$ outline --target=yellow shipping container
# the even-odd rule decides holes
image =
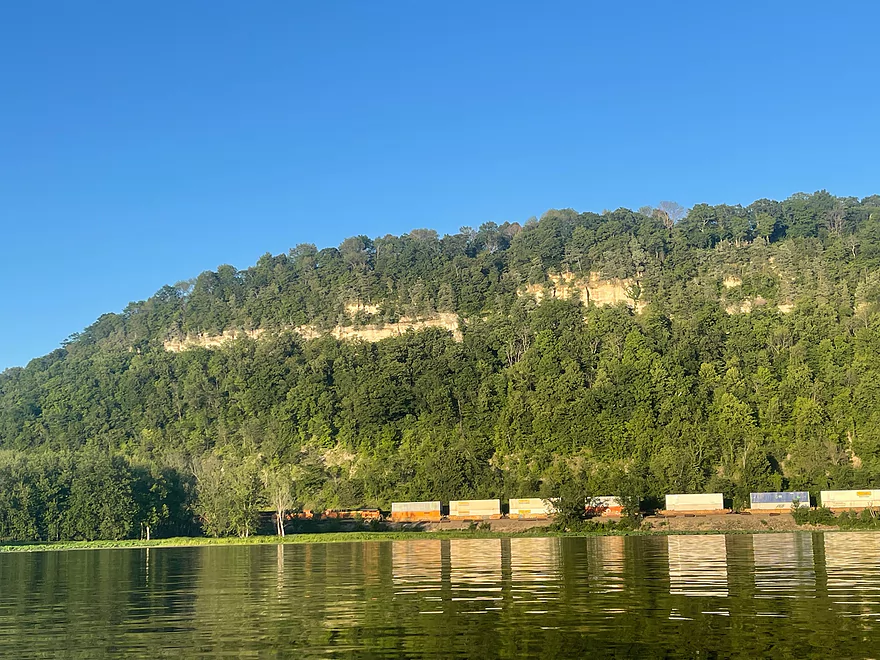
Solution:
[[[545,519],[550,517],[555,512],[551,502],[546,501],[540,498],[519,498],[509,500],[509,517],[513,519]]]
[[[501,516],[501,511],[500,500],[496,499],[490,500],[473,500],[451,501],[449,517],[452,520],[469,520],[474,521],[492,519],[499,519]]]

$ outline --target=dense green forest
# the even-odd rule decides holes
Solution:
[[[667,492],[723,491],[739,505],[755,490],[880,487],[880,197],[840,198],[823,191],[739,206],[699,204],[687,211],[674,204],[597,214],[555,210],[523,224],[487,224],[444,237],[423,228],[402,236],[348,238],[336,249],[299,245],[286,254],[264,256],[247,271],[225,265],[101,318],[48,355],[0,374],[0,538],[32,540],[199,533],[240,535],[253,530],[258,510],[388,504],[393,500],[550,495],[573,484],[594,495],[637,492],[649,507]],[[434,318],[441,313],[458,317],[459,332],[434,326],[375,341],[339,339],[328,331]],[[211,348],[166,349],[166,342],[232,331],[251,332]],[[589,281],[611,283],[626,294],[619,304],[602,305],[579,293]]]

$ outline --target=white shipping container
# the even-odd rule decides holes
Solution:
[[[723,510],[723,493],[713,493],[711,494],[676,494],[666,495],[666,510],[671,511],[704,511]]]
[[[873,507],[880,507],[880,490],[862,490],[836,491],[821,491],[820,496],[822,506],[827,508],[854,509],[861,509]]]
[[[798,502],[797,506],[801,508],[810,508],[810,497],[808,492],[804,491],[797,491],[795,492],[762,492],[750,493],[750,510],[758,511],[769,510],[773,511],[790,510],[795,500]]]
[[[512,517],[544,516],[544,517],[552,515],[555,511],[551,502],[538,498],[519,498],[509,500],[509,515]]]
[[[486,518],[491,516],[500,517],[501,511],[500,500],[495,499],[489,500],[475,500],[451,501],[449,514],[451,518]]]
[[[750,503],[750,510],[760,511],[764,510],[769,511],[789,511],[792,507],[792,503]],[[798,508],[810,508],[809,502],[798,501]]]
[[[406,512],[430,512],[434,511],[439,512],[441,508],[441,503],[438,501],[426,501],[422,502],[392,502],[391,513]]]
[[[593,505],[600,507],[604,507],[611,510],[620,510],[623,506],[618,497],[612,496],[600,496],[592,498]]]

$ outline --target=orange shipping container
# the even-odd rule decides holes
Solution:
[[[381,512],[377,509],[335,510],[329,509],[324,512],[324,518],[345,519],[357,519],[359,518],[363,520],[381,520]]]
[[[439,501],[431,502],[396,502],[392,503],[391,518],[392,522],[439,522],[441,518],[441,505]]]
[[[601,496],[592,498],[593,505],[592,510],[594,514],[602,516],[621,516],[623,512],[623,508],[622,504],[618,498],[613,496]]]

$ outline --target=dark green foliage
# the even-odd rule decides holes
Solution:
[[[596,533],[607,533],[633,531],[640,529],[640,523],[638,519],[625,517],[619,520],[595,518],[597,517],[579,519],[570,517],[564,522],[558,519],[554,520],[551,529],[560,532],[583,533],[595,532]]]
[[[843,530],[880,530],[880,516],[876,510],[866,509],[862,511],[852,511],[842,512],[837,518],[836,524]]]
[[[739,207],[699,205],[675,223],[675,204],[636,213],[623,209],[601,215],[561,210],[525,224],[485,225],[440,238],[430,229],[372,239],[360,235],[324,251],[305,244],[240,271],[226,265],[101,318],[49,355],[0,374],[0,473],[0,535],[22,540],[167,535],[171,533],[250,534],[269,502],[265,469],[282,470],[291,479],[289,498],[299,508],[389,506],[392,500],[557,496],[570,484],[581,494],[621,496],[628,511],[658,507],[667,492],[723,491],[740,508],[751,492],[880,486],[880,204],[876,197],[857,200],[819,193]],[[459,315],[461,338],[438,326],[373,342],[339,340],[321,331],[431,317],[439,313]],[[213,349],[165,350],[163,342],[202,334],[260,330],[258,341],[244,336]],[[596,306],[598,279],[625,292],[629,305]],[[220,471],[209,479],[210,462]]]
[[[559,531],[577,531],[588,518],[585,512],[585,507],[579,497],[573,502],[565,502],[560,497],[555,506],[555,515],[553,519],[552,529]]]
[[[840,518],[835,516],[831,510],[821,506],[813,509],[802,507],[792,507],[792,515],[798,525],[835,525],[839,523]]]
[[[148,525],[155,535],[166,536],[193,533],[192,516],[188,508],[187,478],[170,468],[152,469],[132,464],[121,455],[91,449],[74,453],[0,454],[0,539],[35,541],[121,539],[142,536]]]

